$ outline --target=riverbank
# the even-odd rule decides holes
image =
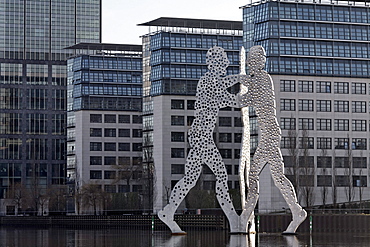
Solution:
[[[0,217],[0,225],[5,226],[38,227],[54,227],[73,228],[96,229],[112,228],[135,229],[151,229],[154,222],[154,230],[167,230],[166,226],[160,221],[156,215],[123,215],[101,216],[83,215],[85,216],[42,216],[38,217],[32,216],[4,216]],[[305,233],[310,232],[310,222],[311,220],[312,232],[330,233],[337,232],[370,233],[370,215],[366,214],[313,214],[306,219],[299,228],[297,232]],[[176,221],[184,230],[228,230],[228,223],[225,215],[194,215],[182,214],[174,216]],[[256,222],[259,232],[276,233],[284,231],[291,220],[291,215],[287,214],[279,214],[275,215],[269,214],[256,215]]]

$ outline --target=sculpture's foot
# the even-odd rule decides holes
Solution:
[[[306,218],[307,216],[307,212],[303,209],[302,208],[298,215],[294,215],[293,213],[293,219],[291,223],[290,223],[288,227],[283,233],[285,235],[292,235],[296,234],[296,231],[297,229],[300,225]]]
[[[237,235],[235,234],[243,235],[248,234],[248,218],[245,217],[245,214],[242,213],[240,216],[233,217],[232,219],[229,219],[230,227],[230,234],[232,234]]]
[[[173,219],[173,214],[170,215],[168,211],[167,213],[166,207],[165,209],[159,211],[158,214],[159,219],[169,227],[172,233],[172,235],[184,235],[187,233],[183,231],[182,231],[180,227],[178,225]]]

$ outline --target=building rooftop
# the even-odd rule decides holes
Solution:
[[[243,29],[242,25],[242,21],[230,21],[222,20],[200,19],[178,18],[166,17],[161,17],[154,20],[137,25],[140,26],[147,26],[176,27],[193,28],[216,29],[239,30]]]
[[[338,5],[351,6],[370,6],[370,0],[256,0],[249,0],[252,1],[248,4],[244,6],[240,7],[241,8],[246,8],[255,5],[261,4],[267,2],[284,2],[299,3],[318,4]]]
[[[123,44],[103,43],[79,43],[72,46],[64,48],[66,49],[83,50],[102,50],[119,51],[142,52],[142,47],[141,45]]]

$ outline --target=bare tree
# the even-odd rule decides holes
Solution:
[[[332,164],[332,197],[332,202],[334,207],[336,207],[337,203],[337,189],[338,185],[337,176],[337,168],[335,167],[336,153],[334,149],[333,153],[333,157],[332,162],[334,162],[334,164]]]
[[[323,176],[324,180],[328,174],[328,172],[327,168],[330,167],[331,167],[332,163],[328,164],[329,160],[330,159],[327,159],[332,157],[328,157],[326,149],[321,149],[321,154],[322,170],[321,175]],[[325,182],[321,188],[321,193],[322,205],[325,206],[326,206],[328,194],[328,187]]]
[[[298,199],[300,196],[300,191],[299,170],[299,166],[298,168],[299,162],[298,163],[299,155],[299,151],[297,143],[298,133],[295,129],[290,129],[288,132],[288,136],[290,143],[289,150],[288,148],[289,155],[291,158],[291,162],[290,160],[291,166],[287,168],[287,175],[292,178],[291,181],[293,183]]]
[[[142,166],[144,177],[143,190],[145,194],[144,193],[144,198],[148,198],[144,202],[144,208],[146,208],[152,210],[155,196],[155,179],[156,181],[155,174],[155,166],[153,156],[153,139],[152,141],[153,136],[152,135],[153,133],[149,131],[150,132],[143,132],[143,150],[142,148],[143,156],[142,162],[143,164],[143,168]]]
[[[354,194],[353,177],[354,172],[353,167],[352,148],[352,144],[351,146],[348,142],[347,144],[347,148],[345,163],[347,164],[344,164],[345,168],[344,170],[344,174],[347,178],[345,189],[347,198],[347,200],[350,204],[354,198],[355,192]],[[349,140],[349,135],[347,135],[347,140]]]
[[[16,184],[12,184],[7,192],[7,193],[6,197],[12,199],[12,202],[15,204],[16,208],[16,215],[20,213],[20,209],[21,211],[26,203],[26,197],[27,191],[25,186],[24,186],[20,183],[14,183]]]
[[[81,191],[84,204],[92,207],[94,215],[98,215],[98,209],[101,209],[103,201],[103,192],[100,184],[92,183],[88,184],[86,184],[82,186]]]
[[[300,151],[301,155],[299,158],[299,178],[300,184],[299,188],[301,192],[301,196],[305,203],[306,207],[312,207],[314,203],[314,182],[315,168],[313,160],[311,160],[309,154],[309,150],[314,143],[310,143],[309,134],[308,130],[304,127],[302,131],[302,135],[300,145],[301,150]]]

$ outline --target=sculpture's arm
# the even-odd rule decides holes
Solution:
[[[239,74],[237,75],[229,75],[223,78],[223,81],[225,88],[228,88],[238,83],[242,83],[243,81],[247,81],[248,76],[247,75]]]
[[[240,108],[240,105],[238,96],[234,94],[228,93],[230,92],[225,91],[223,95],[220,99],[221,103],[220,104],[220,108],[231,107],[236,108]]]

